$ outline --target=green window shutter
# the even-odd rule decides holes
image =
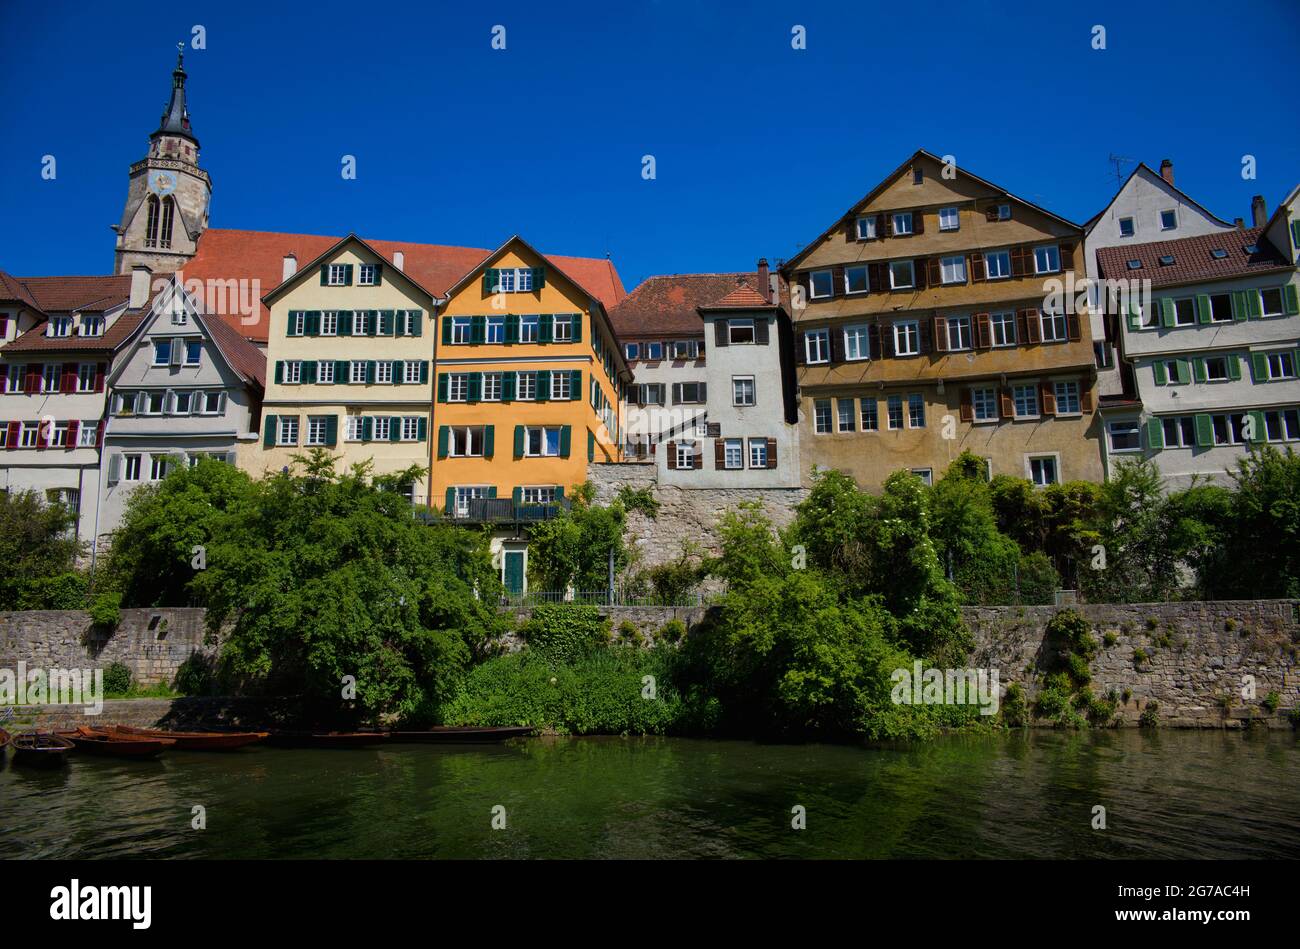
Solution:
[[[368,441],[372,440],[373,434],[373,418],[367,416],[362,419],[362,441]]]
[[[485,339],[485,322],[486,318],[481,315],[471,317],[471,342],[478,344],[484,343]]]
[[[514,458],[522,458],[524,455],[524,449],[525,427],[521,425],[516,425],[514,429]]]
[[[1248,315],[1250,319],[1256,319],[1262,317],[1262,306],[1260,293],[1256,290],[1244,291],[1249,308]]]
[[[417,418],[417,441],[424,442],[427,438],[427,431],[428,421],[427,417],[422,416]]]
[[[287,318],[286,335],[291,337],[296,335],[296,318],[299,311],[289,311]]]
[[[1161,298],[1158,302],[1161,324],[1164,328],[1171,328],[1174,326],[1175,314],[1175,307],[1172,298]]]
[[[1252,374],[1252,382],[1256,384],[1260,384],[1268,381],[1268,372],[1267,357],[1265,353],[1259,352],[1250,353]]]
[[[563,486],[556,485],[555,490],[555,498],[562,501],[565,496]]]
[[[517,343],[519,340],[519,315],[509,314],[505,318],[505,343]]]
[[[1194,418],[1194,422],[1197,446],[1203,448],[1212,447],[1214,442],[1212,417],[1208,414],[1196,414]]]
[[[515,508],[517,508],[521,505],[522,495],[522,490],[519,486],[512,489],[512,502]]]
[[[1209,295],[1196,295],[1195,304],[1199,323],[1208,325],[1211,321],[1211,305]]]
[[[575,401],[581,399],[582,379],[582,374],[581,370],[572,370],[570,376],[570,400]]]
[[[588,433],[588,450],[587,454],[589,462],[593,462],[595,453],[595,434],[589,428]]]
[[[582,342],[582,313],[574,313],[572,316],[572,337],[575,342]]]
[[[1295,315],[1300,314],[1300,292],[1295,284],[1289,282],[1283,288],[1284,311],[1286,315]]]
[[[1156,385],[1166,385],[1169,381],[1165,364],[1163,360],[1156,360],[1153,364],[1154,380]]]
[[[428,361],[420,361],[419,384],[427,384],[428,382],[429,365]]]
[[[560,457],[566,458],[570,457],[571,439],[571,426],[566,425],[561,427],[560,434]]]
[[[482,390],[482,372],[473,372],[469,374],[467,402],[474,403],[480,401]]]
[[[495,271],[488,267],[484,272],[482,280],[482,291],[484,295],[491,295],[495,284]]]
[[[348,384],[350,377],[349,373],[350,367],[347,361],[340,360],[335,362],[335,384]]]
[[[304,384],[311,384],[317,381],[317,361],[304,361],[302,365],[301,376]]]
[[[1185,358],[1176,360],[1178,379],[1178,384],[1187,384],[1191,382],[1191,370],[1190,361]]]
[[[445,497],[444,514],[450,514],[454,512],[455,508],[455,494],[456,490],[454,486],[450,486],[446,488]]]
[[[344,264],[344,285],[351,286],[353,282],[353,273],[354,265],[350,264]]]
[[[549,401],[550,387],[550,371],[546,370],[538,370],[536,377],[536,401],[542,402]]]
[[[1194,378],[1196,383],[1205,383],[1207,380],[1207,375],[1205,361],[1203,357],[1195,357],[1193,361]]]
[[[376,376],[376,363],[374,360],[366,361],[366,366],[365,379],[367,383],[374,383]]]
[[[512,371],[507,371],[502,373],[502,402],[512,402],[516,394],[516,373]]]
[[[1267,441],[1266,421],[1264,412],[1256,410],[1247,413],[1248,417],[1253,420],[1253,437],[1249,440],[1256,445]]]
[[[1136,305],[1130,302],[1126,317],[1129,332],[1138,332],[1141,328],[1140,316],[1137,310]]]
[[[546,286],[545,267],[533,268],[533,286],[534,290],[539,290]]]
[[[324,286],[328,284],[328,280],[329,264],[322,264],[320,270],[320,285]]]
[[[1240,357],[1236,354],[1228,354],[1225,358],[1227,365],[1228,376],[1230,380],[1235,381],[1240,380],[1242,376],[1240,362]]]
[[[541,343],[549,343],[553,342],[553,314],[539,314],[539,327],[538,338]]]
[[[493,499],[497,498],[497,488],[494,484],[493,486],[488,486],[488,498]]]
[[[264,447],[268,448],[273,446],[275,442],[275,432],[278,421],[278,417],[274,415],[267,415],[264,421]]]
[[[442,329],[441,340],[444,345],[450,345],[452,341],[452,318],[444,314],[441,318]]]
[[[1248,307],[1246,300],[1246,294],[1242,291],[1234,291],[1231,295],[1232,318],[1236,323],[1247,320]]]
[[[397,360],[392,362],[392,384],[399,385],[403,383],[405,363],[401,360]]]
[[[402,417],[389,417],[389,442],[397,442],[401,440]]]
[[[315,336],[319,336],[320,332],[321,316],[321,311],[310,311],[307,316],[307,330],[310,335]]]
[[[337,444],[338,418],[336,415],[329,415],[326,421],[326,445],[332,447]]]
[[[438,384],[437,401],[441,403],[447,402],[449,381],[447,373],[438,373]]]
[[[351,311],[336,311],[336,332],[338,336],[352,336],[352,316]]]
[[[449,427],[444,425],[438,427],[437,444],[437,457],[440,459],[447,457],[449,448]]]
[[[411,335],[417,337],[422,336],[422,310],[412,311],[411,322]]]
[[[1152,417],[1145,424],[1146,439],[1147,449],[1155,451],[1164,449],[1163,426],[1161,419]]]
[[[484,458],[490,458],[494,456],[494,425],[486,425],[484,432]]]
[[[277,360],[275,366],[274,381],[278,384],[283,383],[283,366],[284,364],[282,360]]]

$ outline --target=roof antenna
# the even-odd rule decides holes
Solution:
[[[1134,159],[1123,156],[1118,156],[1112,153],[1108,157],[1108,161],[1114,165],[1114,169],[1113,176],[1115,177],[1117,184],[1122,184],[1125,176],[1123,170],[1123,164],[1128,163],[1132,163]]]

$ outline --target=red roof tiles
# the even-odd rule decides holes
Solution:
[[[255,299],[256,316],[245,321],[234,308],[237,298],[222,304],[223,293],[204,301],[206,309],[219,311],[243,336],[259,341],[267,340],[267,313],[259,298],[282,283],[284,256],[294,254],[301,268],[334,246],[342,238],[326,236],[209,228],[200,239],[198,253],[183,269],[184,280],[258,280],[260,287],[257,293],[240,294]],[[482,249],[368,239],[367,243],[391,263],[395,252],[404,253],[403,272],[433,293],[441,294],[485,260],[493,251]],[[611,260],[547,255],[553,262],[608,309],[624,299],[625,291]]]
[[[1290,267],[1287,261],[1264,237],[1264,227],[1255,227],[1180,239],[1097,249],[1097,259],[1100,277],[1111,279],[1149,279],[1153,287],[1167,286],[1238,277]],[[1211,252],[1217,249],[1226,251],[1226,257],[1217,260]],[[1142,266],[1134,270],[1128,267],[1129,260],[1138,260]],[[1173,263],[1161,264],[1161,257],[1173,257]],[[1247,254],[1246,247],[1256,245],[1257,253]]]
[[[13,278],[26,287],[43,313],[102,312],[121,306],[130,300],[131,275],[68,276]],[[113,351],[134,331],[152,304],[152,296],[143,309],[122,312],[100,337],[49,337],[45,335],[48,320],[42,320],[25,333],[4,346],[5,352],[50,352],[65,351],[94,352]]]
[[[240,374],[244,379],[255,383],[264,390],[266,375],[266,359],[264,351],[249,341],[225,319],[217,317],[205,319],[201,314],[200,319],[215,343],[233,370]]]
[[[620,304],[609,311],[613,328],[620,339],[658,336],[666,334],[703,334],[704,326],[697,309],[717,303],[741,288],[757,281],[753,272],[662,275],[650,277],[632,291]]]
[[[729,293],[719,301],[710,305],[701,307],[701,309],[745,309],[764,308],[774,306],[756,290],[745,283]]]

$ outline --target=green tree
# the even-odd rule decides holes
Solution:
[[[554,519],[537,523],[530,529],[529,558],[530,583],[534,588],[549,591],[564,591],[570,587],[585,592],[605,590],[608,584],[609,558],[611,548],[614,553],[614,570],[616,581],[628,565],[629,555],[624,543],[626,513],[622,501],[617,499],[608,506],[595,504],[593,487],[588,482],[574,489],[570,509]]]
[[[62,503],[49,503],[33,490],[0,493],[0,562],[5,566],[0,575],[0,610],[44,609],[75,609],[84,606],[85,581],[76,571],[77,558],[84,552],[84,545],[75,538],[76,513]]]
[[[1300,458],[1289,447],[1283,452],[1271,446],[1254,447],[1230,473],[1234,487],[1225,522],[1222,553],[1214,567],[1216,588],[1234,597],[1292,597],[1300,595]]]

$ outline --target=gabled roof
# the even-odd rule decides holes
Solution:
[[[12,301],[20,303],[26,308],[38,313],[43,312],[24,283],[19,279],[11,276],[0,269],[0,300]]]
[[[609,311],[611,324],[620,339],[653,336],[702,334],[705,329],[697,310],[719,302],[757,277],[753,272],[734,272],[664,275],[651,276],[633,290],[620,304]]]
[[[243,336],[263,343],[268,337],[267,312],[259,297],[281,284],[284,256],[295,254],[301,271],[304,262],[316,259],[340,241],[338,237],[225,229],[207,229],[200,238],[196,256],[182,270],[187,281],[194,278],[204,281],[258,281],[262,290],[254,296],[247,326],[234,309],[237,300],[225,300],[226,294],[216,294],[217,299],[207,301],[208,310],[215,308]],[[393,254],[400,251],[404,256],[402,271],[433,294],[442,295],[466,273],[485,261],[492,252],[485,249],[369,239],[366,244],[392,266]],[[572,280],[608,308],[618,303],[626,294],[611,260],[547,255]]]
[[[80,312],[99,313],[117,309],[129,304],[131,274],[96,277],[50,277],[18,278],[30,291],[44,313]],[[129,338],[149,311],[159,291],[151,288],[150,298],[141,309],[123,311],[107,328],[103,336],[95,337],[72,336],[52,338],[45,335],[48,319],[43,319],[22,335],[4,346],[4,352],[113,352]]]
[[[383,259],[383,255],[368,243],[354,234],[349,234],[332,245],[262,297],[264,303],[269,304],[288,290],[300,284],[309,278],[315,278],[321,266],[328,259],[336,255],[341,248],[351,243],[358,244],[370,253]],[[435,294],[423,286],[408,274],[393,268],[405,281],[411,284],[432,300]]]
[[[697,307],[701,312],[733,309],[744,310],[767,309],[776,309],[776,305],[771,303],[759,292],[747,284],[742,284],[714,304]]]
[[[843,222],[863,205],[873,200],[896,179],[910,168],[919,158],[924,157],[941,165],[945,164],[943,160],[924,149],[918,149],[896,169],[885,177],[869,192],[836,218],[835,223],[786,262],[782,270],[786,273],[823,242],[843,227]],[[1004,195],[1016,203],[1034,210],[1071,228],[1081,228],[1078,224],[1015,195],[1003,188],[970,172],[963,167],[959,174]]]
[[[1214,222],[1226,228],[1234,227],[1230,223],[1219,218],[1180,189],[1167,181],[1157,172],[1143,162],[1139,162],[1130,174],[1104,207],[1084,224],[1085,234],[1091,233],[1097,223],[1109,210],[1139,172],[1145,171],[1151,178],[1175,193],[1186,203],[1196,208]]]
[[[1150,243],[1100,248],[1096,251],[1100,277],[1110,279],[1150,279],[1154,288],[1252,275],[1292,267],[1265,238],[1263,226],[1246,229]],[[1212,253],[1216,249],[1227,251],[1226,257],[1217,260]],[[1142,266],[1135,270],[1128,267],[1129,260],[1138,260]],[[1173,256],[1173,264],[1162,265],[1160,261],[1165,256]],[[1256,253],[1248,254],[1245,249],[1252,244],[1258,248]]]

